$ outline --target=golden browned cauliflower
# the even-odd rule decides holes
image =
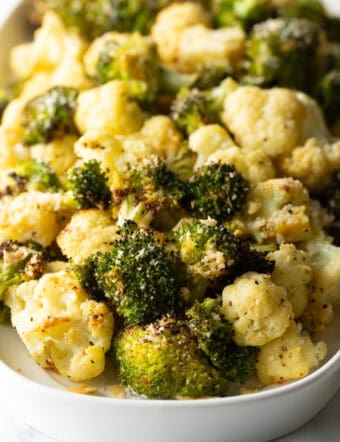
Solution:
[[[87,257],[96,252],[105,252],[109,249],[109,245],[116,237],[116,228],[109,213],[98,209],[90,209],[76,212],[72,217],[70,221],[57,237],[57,243],[64,255],[76,264],[80,263]]]
[[[287,155],[297,146],[303,141],[303,128],[306,112],[303,105],[296,97],[293,92],[287,89],[275,88],[268,90],[264,90],[257,87],[247,87],[239,88],[228,96],[224,103],[224,110],[222,115],[222,119],[224,123],[234,136],[237,142],[242,148],[254,150],[261,149],[269,156],[274,158],[284,154]]]
[[[228,69],[236,69],[244,54],[245,49],[246,33],[239,27],[222,28],[212,30],[203,25],[199,24],[194,26],[188,27],[182,31],[179,39],[177,56],[176,57],[176,65],[179,70],[186,72],[192,72],[197,70],[204,66],[219,66]]]
[[[200,24],[209,27],[211,24],[211,17],[203,8],[199,3],[187,2],[182,3],[174,3],[160,11],[152,28],[151,34],[156,44],[158,53],[163,63],[168,64],[173,64],[177,59],[180,39],[183,32],[186,28]]]
[[[58,208],[55,204],[59,204],[54,195],[40,192],[25,192],[13,198],[8,198],[0,201],[0,243],[9,239],[23,242],[31,240],[37,242],[43,246],[47,246],[51,244],[57,236],[59,228],[58,225],[57,212]]]
[[[248,196],[247,202],[244,209],[244,221],[250,234],[259,242],[277,241],[278,243],[287,242],[297,242],[309,239],[312,232],[312,228],[309,213],[309,197],[308,192],[300,181],[289,178],[277,178],[260,183],[253,187]]]
[[[315,138],[310,138],[305,145],[294,149],[289,156],[282,158],[278,163],[278,167],[281,173],[299,179],[310,191],[317,192],[328,186],[331,182],[332,176],[334,172],[340,169],[340,141],[329,144],[323,145]]]
[[[297,379],[308,375],[313,368],[317,368],[322,360],[326,357],[327,351],[326,344],[322,341],[314,344],[307,332],[302,332],[301,324],[296,324],[293,320],[284,335],[265,344],[260,350],[257,365],[257,375],[261,383],[266,384],[280,383],[291,380]]]
[[[18,78],[27,78],[40,71],[52,71],[63,64],[67,60],[80,60],[86,46],[85,42],[81,39],[78,33],[72,29],[65,27],[60,17],[52,12],[48,12],[44,17],[42,25],[34,34],[34,41],[31,43],[25,43],[15,47],[11,52],[10,63],[12,71]]]
[[[275,267],[272,275],[272,279],[274,283],[283,287],[286,289],[288,299],[292,305],[295,319],[296,318],[300,317],[307,305],[308,299],[308,295],[310,291],[310,283],[312,279],[312,270],[310,266],[307,254],[303,251],[296,248],[294,244],[281,244],[279,250],[272,252],[267,255],[267,259],[275,261]]]
[[[113,134],[127,134],[135,132],[141,128],[143,121],[143,114],[137,103],[128,100],[126,92],[126,86],[124,82],[118,81],[111,81],[102,86],[81,92],[78,98],[78,106],[75,115],[75,120],[79,130],[82,134],[88,131],[96,130]]]
[[[287,297],[287,292],[284,288],[273,283],[270,275],[260,274],[253,272],[249,272],[236,279],[234,283],[224,288],[222,297],[223,301],[222,312],[227,320],[231,321],[235,332],[234,339],[237,345],[246,346],[261,346],[274,339],[282,335],[288,327],[293,315],[292,306]]]
[[[101,374],[105,366],[105,354],[110,347],[113,330],[113,316],[104,303],[100,303],[89,299],[86,293],[75,278],[65,270],[56,273],[46,274],[38,281],[30,281],[11,288],[8,292],[5,301],[11,310],[11,317],[12,323],[33,358],[44,368],[54,369],[62,375],[74,381],[82,381],[92,378]]]
[[[192,133],[189,137],[189,148],[197,154],[197,159],[195,165],[195,169],[200,167],[207,162],[208,158],[216,152],[223,151],[236,145],[226,130],[221,126],[217,124],[211,124],[209,125],[205,125],[199,128]]]

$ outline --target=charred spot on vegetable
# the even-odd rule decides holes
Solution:
[[[41,277],[44,271],[46,262],[46,254],[44,249],[39,245],[31,241],[25,243],[9,240],[3,242],[0,246],[1,269],[0,274],[0,302],[7,289],[22,282],[34,279]]]
[[[61,185],[57,175],[50,167],[49,165],[41,161],[31,159],[21,163],[9,174],[16,182],[19,187],[23,192],[29,182],[33,186],[35,190],[45,192],[56,192],[61,189]]]

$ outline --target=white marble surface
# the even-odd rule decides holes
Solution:
[[[315,418],[303,427],[291,434],[275,441],[276,442],[338,442],[340,431],[340,390],[331,401]],[[10,412],[6,408],[6,404],[0,402],[0,442],[58,442],[35,431],[23,423]],[[250,442],[252,441],[243,441]]]

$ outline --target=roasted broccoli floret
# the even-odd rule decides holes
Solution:
[[[78,93],[76,89],[58,86],[50,89],[44,94],[34,98],[25,106],[22,115],[22,123],[25,132],[24,137],[24,141],[26,145],[32,145],[40,143],[45,143],[50,141],[56,137],[65,135],[67,133],[78,133],[73,118],[75,110]]]
[[[259,349],[256,347],[240,347],[233,343],[233,325],[223,317],[221,313],[221,299],[206,298],[201,302],[197,301],[194,305],[187,313],[189,327],[193,335],[197,338],[198,346],[210,360],[215,367],[222,371],[226,378],[231,381],[244,383],[251,375],[255,370],[255,365]]]
[[[335,122],[340,115],[340,69],[338,70],[333,70],[329,72],[322,78],[318,88],[317,97],[319,102],[323,109],[328,121],[331,123]]]
[[[270,17],[273,12],[270,0],[212,0],[213,14],[216,22],[219,27],[226,27],[239,24],[246,28],[255,23],[264,20],[269,17]]]
[[[98,301],[102,301],[105,300],[105,295],[103,291],[99,286],[97,279],[97,266],[100,255],[99,254],[95,254],[88,257],[80,264],[72,266],[72,270],[82,286],[89,295],[94,299]]]
[[[148,32],[156,14],[162,7],[170,3],[170,0],[70,0],[35,0],[38,11],[43,12],[47,9],[53,9],[61,16],[66,24],[77,27],[85,37],[92,38],[111,30],[123,31],[138,31],[144,33]]]
[[[185,323],[176,319],[172,316],[166,316],[153,324],[142,326],[129,327],[120,332],[114,342],[114,361],[118,368],[119,378],[121,383],[131,388],[133,392],[152,398],[162,398],[167,399],[183,397],[191,397],[224,396],[227,390],[228,382],[223,374],[211,365],[206,357],[199,349],[196,341]]]
[[[297,18],[289,19],[278,18],[265,21],[254,26],[249,39],[247,52],[248,60],[246,67],[247,69],[247,75],[242,81],[253,83],[264,86],[269,86],[278,85],[284,87],[308,91],[314,86],[310,83],[315,80],[315,76],[310,76],[310,71],[316,71],[318,63],[317,58],[317,54],[321,37],[320,29],[318,25],[305,19],[301,19]]]
[[[135,33],[129,36],[125,41],[120,42],[113,40],[107,41],[100,53],[96,68],[96,79],[99,85],[115,79],[126,81],[128,88],[128,94],[130,98],[142,101],[150,101],[154,100],[158,87],[159,67],[155,48],[150,39]]]
[[[164,161],[155,156],[152,156],[133,166],[126,174],[124,189],[119,191],[116,197],[118,210],[118,222],[121,226],[127,219],[135,222],[141,227],[148,227],[151,222],[161,229],[162,219],[167,218],[169,223],[173,223],[172,218],[173,216],[176,223],[176,212],[181,208],[181,201],[185,194],[185,185],[180,179],[178,175],[168,169]]]
[[[98,256],[96,266],[95,276],[100,288],[116,307],[117,313],[123,317],[125,325],[135,325],[149,323],[158,319],[163,315],[172,311],[176,308],[179,288],[179,282],[176,272],[177,263],[175,257],[165,249],[152,231],[138,229],[134,223],[129,222],[122,228],[121,237],[114,242],[110,251],[103,255]]]
[[[214,108],[213,103],[209,96],[206,92],[195,89],[182,88],[177,95],[171,107],[171,116],[177,127],[185,133],[190,134],[200,127],[218,121],[218,114]]]
[[[0,301],[2,301],[3,296],[7,289],[22,282],[34,279],[38,279],[44,272],[46,259],[45,251],[37,244],[32,242],[22,243],[14,241],[5,241],[0,246],[1,271],[0,272]]]
[[[181,259],[186,266],[189,274],[201,276],[208,279],[213,280],[223,275],[228,274],[237,260],[240,246],[240,239],[233,234],[226,228],[222,225],[217,225],[213,219],[202,220],[183,218],[169,235],[170,239],[173,241]]]
[[[75,167],[70,170],[67,177],[67,189],[72,192],[73,196],[80,208],[84,209],[97,208],[103,209],[108,208],[111,200],[111,192],[107,183],[108,179],[103,171],[101,170],[99,162],[95,160],[90,160],[79,167]]]
[[[23,190],[29,188],[29,189],[44,192],[59,192],[61,185],[57,175],[49,166],[49,165],[43,162],[31,159],[21,163],[11,172],[9,174],[17,184],[19,188]]]
[[[202,219],[212,218],[218,221],[225,221],[231,219],[242,207],[246,199],[249,188],[249,184],[237,170],[232,165],[220,163],[212,163],[198,169],[188,182],[187,190],[187,194],[184,202],[188,210],[195,216]]]

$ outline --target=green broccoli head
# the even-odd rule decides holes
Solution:
[[[225,221],[231,219],[242,207],[246,199],[247,194],[250,187],[249,184],[237,170],[232,165],[220,163],[212,163],[199,168],[196,172],[189,180],[187,188],[187,194],[184,202],[188,210],[195,216],[201,219],[213,218],[218,221]]]
[[[265,86],[271,86],[275,85],[302,90],[310,90],[314,85],[310,83],[315,79],[310,77],[310,72],[317,69],[317,56],[319,45],[321,38],[321,32],[318,25],[305,19],[295,18],[289,19],[279,18],[265,21],[254,26],[249,39],[247,53],[248,59],[247,66],[247,75],[244,79],[245,82],[251,82]]]
[[[208,93],[194,88],[195,89],[182,88],[178,93],[174,101],[171,106],[171,117],[180,130],[189,135],[201,126],[218,121],[218,114],[213,107],[213,103]]]
[[[185,194],[185,185],[181,180],[177,174],[168,169],[164,161],[155,156],[143,160],[127,171],[125,178],[125,189],[118,193],[116,199],[119,207],[118,218],[118,224],[122,225],[127,219],[135,222],[141,227],[148,227],[151,222],[156,223],[165,217],[169,218],[176,217],[177,212],[181,206],[181,201]]]
[[[33,242],[22,243],[10,240],[3,242],[0,246],[0,257],[1,261],[0,280],[0,301],[2,301],[3,296],[7,289],[14,285],[20,284],[21,282],[34,279],[38,279],[44,272],[46,260],[46,254],[42,247]]]
[[[44,192],[57,192],[61,189],[61,185],[57,175],[50,167],[49,165],[43,162],[31,159],[23,162],[18,165],[9,175],[13,178],[20,188],[22,187],[26,189],[28,188],[34,190]]]
[[[54,137],[62,136],[67,133],[77,133],[77,129],[73,118],[76,106],[78,93],[76,89],[58,86],[50,89],[44,94],[34,98],[25,106],[22,115],[22,124],[24,128],[24,141],[26,145],[32,145],[40,143],[45,143],[51,141]]]
[[[77,202],[80,208],[84,209],[97,208],[104,209],[108,208],[111,200],[111,192],[107,184],[108,179],[103,171],[101,170],[99,162],[96,160],[91,160],[78,167],[74,167],[68,172],[67,181],[67,189],[72,192],[74,198]]]
[[[222,372],[229,381],[243,383],[254,373],[256,361],[259,349],[256,347],[240,347],[235,345],[232,340],[233,336],[233,325],[223,317],[221,313],[221,298],[207,298],[200,302],[196,301],[192,308],[186,313],[188,318],[188,325],[192,334],[196,337],[199,347],[210,360],[212,364]]]
[[[113,39],[112,41],[107,41],[100,53],[96,68],[96,79],[99,85],[115,79],[126,81],[129,97],[136,100],[149,102],[154,100],[158,89],[159,66],[155,47],[149,38],[141,36],[140,34],[134,33],[129,36],[125,42],[118,42]]]
[[[174,256],[166,250],[162,243],[162,238],[158,239],[152,231],[138,229],[134,223],[129,222],[122,228],[120,238],[113,243],[110,251],[98,257],[95,276],[99,287],[112,302],[116,309],[118,314],[122,316],[126,325],[133,325],[149,323],[158,319],[163,315],[176,309],[179,289],[179,283],[176,273],[177,262]]]
[[[340,112],[340,69],[336,70],[333,70],[327,73],[321,80],[318,89],[317,96],[318,100],[322,107],[326,116],[327,120],[331,123],[335,122],[339,118]]]
[[[124,32],[138,31],[147,34],[159,9],[172,2],[168,0],[65,0],[34,0],[37,4],[38,10],[43,11],[47,9],[53,9],[61,16],[66,24],[77,27],[84,36],[91,39],[106,32],[113,30]]]
[[[213,14],[216,22],[219,27],[226,27],[241,24],[243,27],[248,28],[253,24],[259,21],[265,20],[266,18],[270,17],[273,12],[270,0],[212,0],[212,4]]]
[[[240,246],[240,239],[231,233],[222,225],[217,225],[212,219],[206,220],[188,219],[182,219],[169,236],[174,242],[180,257],[190,274],[213,280],[229,273],[236,261]]]
[[[129,327],[121,331],[114,341],[114,361],[118,369],[120,382],[129,387],[137,394],[142,394],[150,398],[162,398],[167,399],[183,397],[189,397],[194,398],[212,396],[225,396],[228,384],[222,373],[211,365],[206,357],[199,349],[196,341],[185,323],[176,319],[172,316],[166,316],[156,322],[145,326]]]

